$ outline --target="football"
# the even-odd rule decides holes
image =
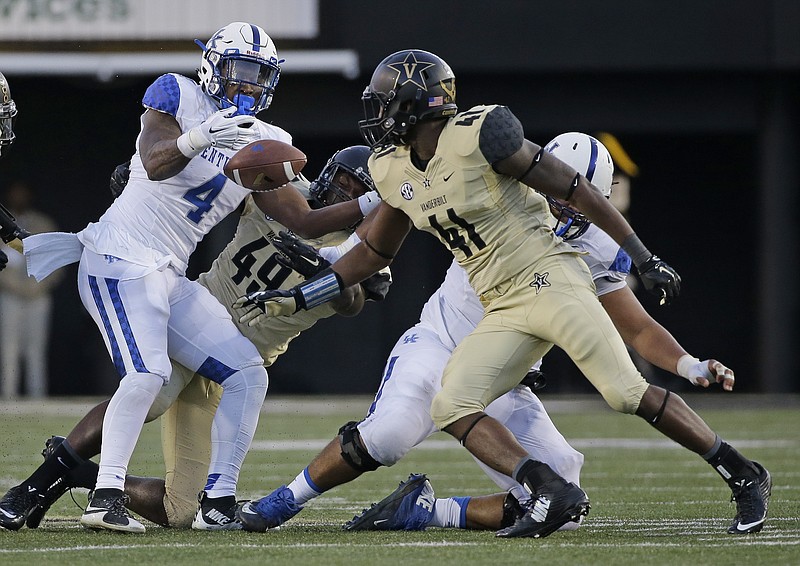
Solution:
[[[226,164],[223,169],[226,176],[236,183],[254,191],[263,191],[276,189],[284,185],[294,178],[305,166],[307,159],[304,153],[292,145],[276,140],[259,140],[249,144],[237,152]]]

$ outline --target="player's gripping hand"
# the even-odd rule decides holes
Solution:
[[[294,270],[300,274],[306,279],[313,277],[323,270],[330,266],[330,262],[322,257],[315,248],[303,242],[295,236],[285,231],[280,231],[278,237],[274,238],[272,242],[275,247],[280,253],[276,258],[279,264]]]
[[[332,300],[341,295],[344,288],[341,277],[329,267],[321,271],[317,275],[303,283],[286,290],[268,290],[252,292],[238,298],[233,305],[234,308],[254,307],[240,317],[239,322],[254,326],[258,324],[266,317],[289,316],[300,310],[309,310]]]
[[[288,316],[294,314],[299,308],[295,288],[287,290],[268,290],[252,292],[238,298],[233,305],[234,308],[243,308],[252,307],[239,318],[239,322],[252,327],[262,322],[268,317]]]
[[[719,361],[712,359],[701,361],[688,354],[686,354],[679,359],[677,365],[677,371],[679,375],[687,379],[694,385],[707,388],[713,381],[722,384],[723,389],[727,391],[732,391],[735,383],[735,378],[733,370],[725,366]]]
[[[7,244],[13,249],[23,254],[22,240],[31,234],[18,225],[14,216],[0,203],[0,240]]]
[[[258,139],[258,130],[255,125],[255,118],[247,115],[236,115],[237,107],[229,107],[213,114],[203,122],[178,137],[176,141],[178,148],[185,157],[192,158],[211,146],[237,150]]]
[[[647,291],[659,297],[661,305],[668,304],[679,295],[681,279],[677,272],[665,262],[655,255],[651,255],[648,259],[636,266],[639,273],[639,277]]]
[[[378,302],[383,301],[387,295],[392,282],[391,272],[386,271],[382,271],[374,274],[361,282],[364,292],[366,300]]]
[[[120,196],[124,190],[129,180],[130,174],[130,168],[131,162],[130,160],[117,166],[113,172],[110,181],[110,190],[114,199]]]

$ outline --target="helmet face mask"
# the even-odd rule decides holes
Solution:
[[[331,157],[317,178],[310,184],[309,193],[320,206],[329,206],[336,203],[348,201],[354,198],[352,189],[340,186],[336,179],[341,177],[341,173],[346,173],[361,185],[359,192],[364,193],[375,189],[374,183],[368,171],[367,162],[372,151],[366,146],[352,146],[338,151]]]
[[[586,134],[577,132],[563,133],[551,140],[544,149],[574,169],[597,187],[606,198],[610,198],[614,165],[607,148],[595,138]],[[574,239],[584,234],[588,228],[591,222],[585,215],[564,201],[545,195],[553,215],[556,219],[554,230],[556,234],[566,240]]]
[[[358,123],[363,138],[374,151],[392,145],[406,145],[408,132],[421,121],[445,118],[456,114],[458,110],[456,103],[455,76],[445,61],[433,54],[425,51],[412,49],[396,52],[385,59],[376,67],[369,84],[362,95],[365,119]]]
[[[274,44],[264,30],[257,26],[241,22],[235,22],[218,30],[205,45],[196,40],[204,51],[198,73],[202,90],[215,101],[220,109],[236,106],[241,114],[253,115],[267,108],[270,104],[280,76],[280,64]]]
[[[17,109],[15,104],[11,97],[10,88],[7,81],[2,73],[0,73],[0,149],[5,146],[11,145],[15,139],[15,135],[13,131],[14,120],[17,114]]]

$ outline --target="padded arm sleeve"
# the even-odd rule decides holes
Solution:
[[[479,148],[489,164],[494,164],[509,157],[521,148],[524,140],[524,133],[522,125],[516,116],[506,106],[497,106],[487,115],[482,125],[479,140]]]

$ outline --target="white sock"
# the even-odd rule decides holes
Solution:
[[[98,477],[95,489],[123,489],[128,464],[137,442],[148,411],[164,383],[162,377],[149,373],[130,373],[122,379],[117,390],[110,400],[103,422],[102,439]]]
[[[298,505],[303,505],[310,500],[316,498],[324,492],[321,489],[317,487],[311,479],[308,473],[308,468],[306,467],[287,487],[291,490]]]
[[[207,483],[205,489],[209,498],[216,498],[236,495],[236,488],[242,463],[249,449],[258,423],[259,413],[264,401],[267,389],[267,372],[263,366],[251,366],[233,374],[222,382],[223,393],[212,423],[211,435],[212,441],[211,461]]]
[[[428,525],[433,527],[454,528],[466,528],[466,510],[470,497],[453,497],[451,498],[436,499],[431,520]]]

